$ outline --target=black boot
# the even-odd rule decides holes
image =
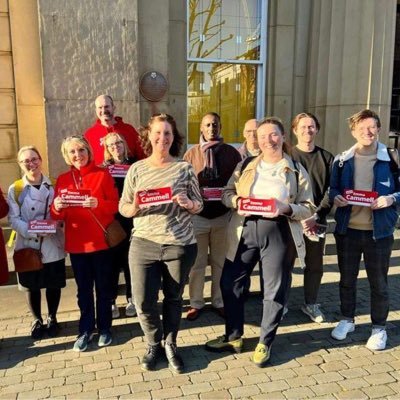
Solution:
[[[158,359],[160,358],[162,351],[161,353],[162,348],[160,344],[152,345],[149,344],[147,350],[146,354],[143,357],[141,366],[144,370],[148,371],[150,370],[154,370]]]
[[[177,355],[177,347],[175,343],[165,343],[165,353],[169,364],[169,368],[171,371],[179,374],[183,372],[184,368],[184,364],[182,359],[178,353]]]

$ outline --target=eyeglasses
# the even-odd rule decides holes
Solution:
[[[109,148],[115,147],[119,145],[123,144],[123,141],[116,141],[116,142],[105,145]]]
[[[20,160],[19,162],[20,164],[29,165],[31,163],[35,164],[39,162],[40,158],[36,157],[34,157],[30,159]]]

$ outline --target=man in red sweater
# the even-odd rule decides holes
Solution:
[[[96,114],[98,118],[94,124],[85,132],[84,136],[90,144],[93,150],[95,164],[100,166],[104,161],[104,153],[103,140],[106,135],[111,132],[115,132],[121,134],[125,139],[128,145],[130,155],[138,160],[145,157],[140,144],[138,132],[136,130],[133,126],[124,122],[121,117],[115,116],[115,106],[112,97],[108,95],[99,95],[95,101],[95,106]]]

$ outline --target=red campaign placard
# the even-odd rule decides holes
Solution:
[[[222,197],[222,194],[223,188],[219,187],[205,187],[202,189],[203,197],[206,201],[220,201]]]
[[[58,222],[53,220],[47,219],[49,220],[32,220],[28,222],[28,233],[56,233],[57,223]]]
[[[66,188],[60,190],[59,194],[64,203],[68,204],[70,206],[82,206],[83,202],[89,197],[91,196],[91,191],[88,189],[70,189]]]
[[[144,208],[157,205],[171,203],[172,201],[172,191],[171,187],[166,187],[162,188],[152,189],[140,191],[138,193],[139,208]]]
[[[374,191],[368,191],[351,189],[348,189],[344,190],[343,196],[348,202],[348,204],[360,206],[363,206],[370,207],[371,203],[378,197],[378,193]]]
[[[239,207],[239,211],[248,214],[256,215],[271,216],[275,214],[276,210],[276,200],[272,198],[273,199],[261,199],[247,198],[243,198],[240,203]]]
[[[113,177],[126,177],[126,175],[130,167],[130,165],[122,164],[115,164],[107,166],[108,170]]]

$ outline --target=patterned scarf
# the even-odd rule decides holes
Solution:
[[[220,145],[223,143],[223,137],[213,141],[206,141],[202,134],[200,137],[200,145],[201,149],[204,154],[204,168],[202,172],[202,177],[205,179],[218,179],[219,175],[215,158],[215,154]]]

